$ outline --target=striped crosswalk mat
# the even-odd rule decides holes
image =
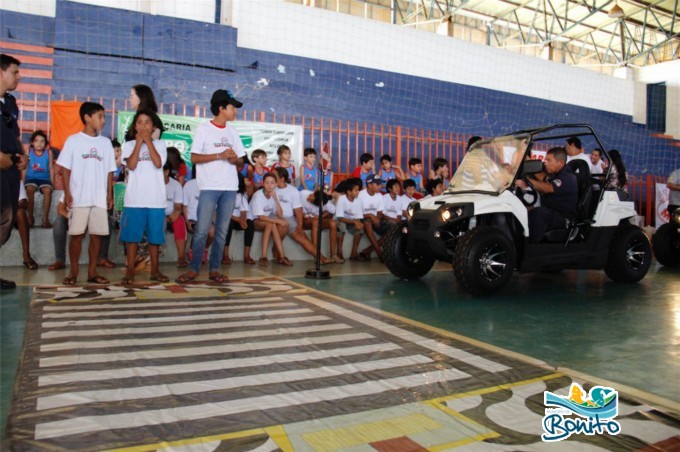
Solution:
[[[270,450],[291,448],[291,442],[271,433],[275,427],[389,409],[439,399],[444,410],[447,396],[501,387],[533,379],[546,379],[552,374],[550,370],[483,349],[427,329],[273,279],[252,281],[237,281],[224,285],[208,284],[123,287],[37,288],[30,310],[24,345],[7,432],[9,448],[20,450],[41,449],[94,450],[153,445],[181,444],[193,438],[229,438],[233,442],[214,441],[217,449]],[[494,436],[481,419],[464,423],[459,419],[456,423],[478,440]],[[250,437],[251,443],[234,441],[240,437]]]

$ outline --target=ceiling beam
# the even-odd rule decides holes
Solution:
[[[669,37],[669,38],[664,40],[649,48],[642,51],[635,55],[632,55],[622,62],[623,65],[627,64],[636,59],[649,53],[670,43],[673,39],[680,38],[680,32],[677,32]]]
[[[565,28],[559,33],[556,35],[551,36],[549,40],[547,40],[546,44],[553,42],[557,39],[564,36],[569,31],[575,27],[581,25],[586,20],[590,18],[601,11],[611,3],[616,0],[604,0],[606,1],[595,8],[595,0],[593,6],[590,12],[581,18]]]

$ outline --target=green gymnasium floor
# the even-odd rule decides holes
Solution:
[[[517,275],[501,293],[489,298],[475,298],[458,290],[452,273],[445,270],[431,273],[418,282],[399,281],[390,274],[342,275],[327,281],[309,282],[303,278],[294,280],[320,290],[455,333],[541,360],[556,368],[565,368],[629,386],[680,403],[680,271],[654,266],[640,284],[622,285],[611,282],[602,271],[565,271],[560,273]]]
[[[476,299],[458,290],[448,266],[441,265],[420,281],[407,282],[396,279],[376,260],[368,263],[349,262],[328,267],[333,278],[324,282],[307,280],[302,276],[312,262],[296,262],[292,269],[273,265],[265,271],[235,263],[229,270],[230,278],[257,278],[274,275],[336,297],[344,298],[519,354],[535,358],[564,373],[597,382],[606,382],[613,387],[650,403],[677,412],[680,402],[680,270],[663,268],[654,264],[646,278],[641,283],[630,285],[613,284],[599,271],[567,271],[556,273],[517,275],[501,293],[493,297]],[[0,306],[1,324],[1,424],[4,432],[32,289],[37,285],[59,285],[65,271],[52,272],[42,269],[32,272],[17,268],[3,268],[3,277],[18,280],[18,290],[1,292]],[[103,273],[115,282],[123,275],[120,268]],[[176,268],[168,266],[162,270],[170,276],[175,276]]]

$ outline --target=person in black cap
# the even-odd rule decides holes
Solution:
[[[198,186],[200,190],[192,251],[192,257],[188,271],[177,278],[177,283],[188,283],[198,276],[209,230],[215,214],[215,236],[209,258],[209,279],[216,282],[224,282],[228,279],[220,272],[223,249],[229,224],[235,203],[238,184],[237,166],[242,164],[242,160],[246,153],[238,133],[228,122],[235,120],[238,108],[242,107],[242,103],[235,99],[229,91],[221,89],[214,92],[211,99],[211,111],[215,118],[198,126],[191,148],[192,164],[201,166],[197,176]]]
[[[23,152],[20,140],[20,130],[18,124],[19,111],[15,99],[9,92],[16,89],[21,78],[19,74],[20,61],[10,55],[0,54],[0,111],[2,116],[0,123],[0,248],[8,241],[14,224],[18,205],[21,176],[20,172],[27,168],[28,158]],[[14,289],[17,285],[12,281],[0,279],[0,289]]]

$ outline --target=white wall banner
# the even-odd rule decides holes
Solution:
[[[271,166],[274,162],[278,161],[277,150],[280,145],[285,144],[291,149],[291,162],[297,169],[303,160],[303,128],[299,125],[293,125],[273,123],[244,121],[234,121],[230,123],[238,132],[249,157],[254,149],[261,149],[267,152],[267,165]],[[167,115],[159,115],[165,129],[162,138],[166,145],[176,147],[180,152],[187,165],[191,166],[190,150],[196,127],[209,119],[189,116]],[[118,140],[123,144],[125,133],[129,128],[135,112],[118,112]]]
[[[669,190],[665,183],[656,183],[656,190],[655,215],[656,218],[655,223],[655,227],[659,227],[663,224],[668,222],[670,217],[669,216],[668,208],[669,200]]]

